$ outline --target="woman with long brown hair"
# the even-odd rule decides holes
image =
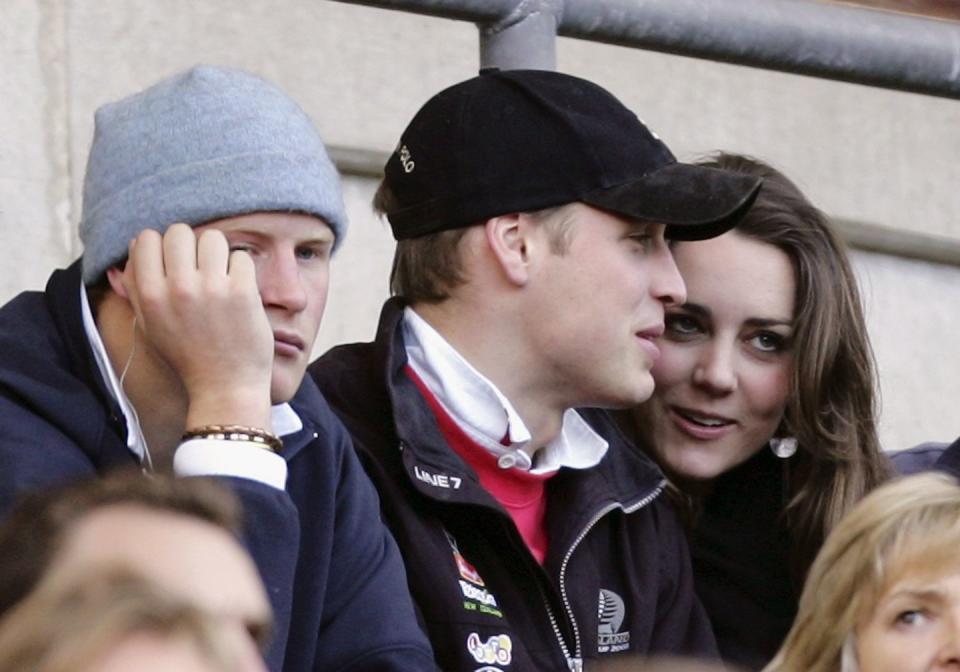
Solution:
[[[874,366],[856,280],[843,246],[828,221],[783,174],[756,159],[722,153],[703,165],[763,177],[764,182],[754,207],[734,230],[708,241],[676,243],[673,253],[687,286],[686,302],[667,309],[665,333],[658,344],[662,353],[653,371],[657,387],[653,398],[633,413],[628,424],[640,444],[656,459],[691,510],[691,545],[698,591],[711,618],[724,659],[755,669],[762,667],[777,650],[795,615],[798,596],[807,570],[830,528],[868,491],[887,477],[888,467],[877,440]]]

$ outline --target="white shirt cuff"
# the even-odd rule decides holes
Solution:
[[[174,455],[174,473],[178,476],[226,476],[244,478],[261,482],[280,490],[284,490],[287,477],[287,465],[283,457],[251,442],[197,438],[186,441],[179,446]]]

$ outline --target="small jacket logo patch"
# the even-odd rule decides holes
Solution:
[[[598,616],[599,620],[598,631],[598,653],[613,653],[629,649],[630,632],[621,632],[621,630],[625,616],[625,605],[623,599],[613,591],[601,588],[599,595]]]
[[[484,643],[477,633],[471,633],[467,639],[467,649],[477,663],[492,664],[503,666],[509,665],[512,660],[512,640],[507,634],[493,635]]]
[[[477,570],[463,556],[459,550],[456,540],[448,531],[444,530],[445,535],[451,548],[454,560],[461,578],[458,581],[459,587],[464,599],[463,606],[467,611],[484,613],[499,618],[504,617],[495,597],[485,586],[485,583]]]
[[[415,465],[414,468],[414,476],[419,480],[432,486],[447,489],[459,489],[463,480],[460,477],[443,474],[435,474],[427,471]]]
[[[458,550],[454,550],[454,558],[461,577],[466,580],[476,585],[483,587],[485,584],[482,578],[477,571],[461,554]]]

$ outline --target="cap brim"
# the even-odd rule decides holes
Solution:
[[[631,218],[667,224],[666,238],[674,240],[702,240],[717,236],[734,227],[751,206],[759,191],[761,178],[722,170],[681,163],[673,163],[632,182],[590,192],[580,199],[587,204]]]

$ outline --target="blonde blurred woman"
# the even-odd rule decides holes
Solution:
[[[130,669],[139,672],[265,672],[263,661],[255,650],[238,641],[219,618],[157,583],[140,576],[129,569],[117,566],[93,571],[84,575],[62,572],[50,576],[0,622],[0,672],[122,672]]]
[[[929,672],[960,669],[960,485],[953,477],[936,472],[903,478],[878,489],[864,499],[831,533],[811,568],[802,596],[796,621],[779,653],[763,672]]]

